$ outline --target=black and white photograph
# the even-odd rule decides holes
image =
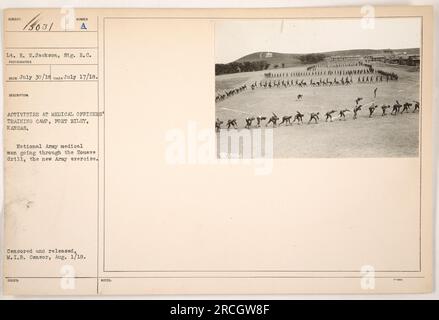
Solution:
[[[420,111],[422,107],[420,96],[421,36],[421,19],[415,17],[395,18],[337,18],[250,20],[223,20],[215,22],[215,126],[217,134],[218,155],[230,152],[229,136],[254,137],[256,133],[265,137],[264,131],[271,130],[273,158],[351,158],[418,157],[419,150]],[[243,142],[238,149],[243,158]]]

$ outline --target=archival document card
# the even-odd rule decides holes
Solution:
[[[433,12],[431,7],[364,7],[340,8],[248,9],[13,9],[4,10],[3,56],[4,82],[5,245],[3,249],[4,291],[6,295],[178,294],[407,293],[422,293],[432,291],[432,74]]]

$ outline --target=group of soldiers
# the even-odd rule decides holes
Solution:
[[[265,123],[265,127],[271,125],[274,127],[284,124],[285,126],[292,125],[296,122],[299,124],[303,124],[303,120],[305,114],[297,110],[295,115],[288,115],[281,118],[273,112],[271,116],[253,116],[245,118],[245,128],[249,129],[253,127],[253,124],[256,120],[256,126],[257,128],[261,127],[263,121],[269,120]],[[420,105],[418,101],[406,102],[402,105],[397,99],[393,106],[384,104],[380,106],[382,111],[381,116],[386,116],[388,109],[392,108],[390,114],[395,116],[398,114],[408,113],[410,111],[413,113],[419,111]],[[364,106],[359,103],[364,99],[360,97],[355,100],[356,104],[352,110],[346,108],[338,110],[334,109],[330,110],[324,114],[325,122],[332,122],[334,117],[338,112],[338,120],[346,120],[346,114],[352,112],[353,114],[352,120],[357,119],[359,113]],[[310,112],[307,124],[314,123],[318,123],[320,119],[320,112]],[[226,129],[238,129],[237,119],[230,119],[225,123]],[[379,107],[377,104],[371,104],[368,108],[369,114],[370,119]],[[215,124],[216,131],[220,131],[224,122],[217,117]],[[376,95],[376,88],[374,91],[374,95]],[[413,105],[413,110],[411,109]]]
[[[249,89],[254,90],[258,88],[282,88],[293,87],[348,85],[354,83],[353,76],[354,74],[358,83],[373,83],[392,80],[398,80],[398,75],[393,72],[387,72],[379,69],[375,69],[372,65],[361,62],[349,63],[349,62],[336,64],[335,68],[351,66],[351,69],[337,70],[328,70],[328,65],[315,65],[307,67],[306,71],[288,72],[271,72],[265,73],[265,79],[244,84],[237,88],[228,90],[222,93],[217,94],[215,102],[219,102],[227,98]],[[355,106],[351,109],[346,108],[338,110],[334,109],[330,110],[324,114],[325,122],[333,121],[333,117],[338,115],[338,120],[346,120],[346,113],[353,113],[352,120],[357,119],[359,112],[364,108],[369,110],[369,118],[373,117],[375,110],[381,108],[381,116],[387,116],[387,110],[391,109],[390,114],[395,115],[405,113],[419,111],[419,101],[406,102],[402,104],[397,101],[392,105],[388,104],[384,104],[380,106],[376,104],[361,105],[362,98],[360,97],[355,100]],[[250,116],[245,119],[245,128],[249,129],[255,126],[260,127],[265,121],[265,126],[291,125],[296,122],[302,125],[305,114],[299,111],[294,115],[286,115],[281,118],[274,113],[270,116],[261,115],[259,116]],[[227,129],[238,129],[237,119],[229,119],[225,122],[219,119],[216,119],[215,127],[218,132],[224,124]],[[320,112],[310,112],[307,123],[318,123],[320,119]],[[327,77],[320,77],[316,80],[312,78],[305,80],[302,76],[314,76],[317,75],[324,75]],[[375,88],[373,92],[374,98],[376,98],[378,88]],[[297,100],[301,100],[303,95],[298,93]],[[335,75],[334,78],[328,76]]]
[[[358,68],[360,69],[328,70],[312,70],[296,72],[282,72],[274,73],[270,72],[264,74],[265,78],[279,78],[296,77],[311,76],[342,75],[346,75],[369,74],[374,73],[374,68]]]
[[[382,82],[385,78],[386,82],[387,82],[391,80],[398,80],[398,78],[396,77],[388,76],[378,75],[374,77],[373,75],[364,77],[366,76],[361,77],[359,76],[357,80],[358,83],[365,83],[378,82]]]
[[[323,86],[344,85],[353,84],[353,79],[348,77],[344,77],[338,78],[335,77],[334,79],[328,79],[330,78],[316,80],[310,79],[309,82],[303,79],[296,79],[295,81],[291,79],[285,80],[272,80],[256,81],[250,85],[251,89],[254,90],[259,87],[260,88],[277,88],[282,87],[286,88],[296,86],[300,87],[315,86]]]
[[[408,102],[403,103],[405,104],[400,104],[398,100],[396,100],[395,104],[392,105],[394,106],[384,104],[380,106],[382,111],[381,116],[386,116],[387,114],[387,109],[388,109],[392,108],[391,115],[395,115],[404,113],[408,113],[411,109],[412,105],[413,107],[412,113],[419,111],[419,103],[418,101]],[[379,106],[377,104],[373,104],[368,108],[369,112],[369,117],[370,119],[373,115],[375,111]],[[353,110],[354,114],[353,119],[356,119],[357,117],[358,112],[362,109],[363,105],[356,105]]]
[[[355,83],[352,77],[347,76],[345,77],[339,77],[341,78],[334,77],[332,80],[328,77],[324,78],[326,79],[320,78],[317,80],[311,78],[308,82],[304,79],[270,80],[262,80],[258,82],[256,81],[250,84],[250,88],[254,90],[259,87],[260,88],[278,88],[282,87],[286,88],[294,86],[304,87],[311,86],[315,87],[324,86],[345,85],[349,85]],[[366,76],[358,76],[357,83],[367,83],[380,82],[392,80],[397,80],[397,78],[389,76],[378,75],[374,76],[375,75]]]
[[[252,91],[258,88],[286,88],[295,86],[302,87],[312,86],[315,87],[341,85],[349,85],[354,83],[352,76],[358,76],[357,83],[368,83],[398,80],[398,75],[393,72],[388,72],[378,69],[374,69],[372,65],[360,63],[361,68],[346,70],[328,70],[322,71],[315,68],[309,69],[308,71],[292,72],[265,73],[265,80],[255,81],[253,83],[245,84],[233,89],[227,90],[221,93],[216,93],[215,102],[219,102],[244,91],[250,87]],[[294,79],[290,77],[313,76],[320,75],[327,76],[324,78],[320,77],[317,79],[310,78],[308,81],[303,78],[298,78]],[[330,75],[335,75],[334,79],[327,77]],[[282,79],[271,79],[273,78],[284,78]]]
[[[244,91],[247,89],[247,85],[245,84],[236,88],[224,91],[225,92],[216,95],[215,100],[217,102],[225,100],[227,98]]]
[[[316,66],[308,67],[307,71],[295,72],[282,72],[274,73],[270,72],[264,74],[265,78],[283,78],[288,77],[319,76],[330,76],[334,75],[345,76],[349,76],[352,78],[353,75],[358,75],[358,82],[373,82],[374,77],[376,82],[386,80],[386,81],[393,80],[398,80],[398,75],[393,72],[388,72],[379,69],[375,69],[372,65],[368,64],[364,64],[360,63],[361,68],[350,69],[332,70],[333,69],[325,70],[327,69],[320,70],[320,68],[317,69]]]
[[[331,80],[328,76],[324,79],[320,78],[317,80],[311,78],[308,82],[304,79],[280,79],[255,81],[248,86],[253,90],[259,88],[285,88],[297,86],[302,87],[312,86],[313,87],[327,86],[344,85],[349,85],[354,83],[352,76],[347,76],[339,78],[335,77]],[[367,83],[380,82],[392,80],[398,80],[398,76],[393,73],[382,72],[378,69],[379,75],[368,75],[358,76],[357,83]],[[248,89],[247,83],[237,88],[225,91],[225,92],[216,95],[215,101],[219,102],[238,93],[242,92]]]
[[[344,77],[338,78],[328,79],[330,78],[316,80],[312,79],[308,81],[301,79],[300,80],[296,79],[295,81],[291,79],[285,80],[268,80],[255,81],[248,86],[253,90],[260,88],[285,88],[297,86],[300,87],[305,87],[309,86],[316,87],[324,86],[349,85],[354,83],[353,77]],[[392,80],[397,80],[397,74],[396,77],[387,76],[383,77],[382,75],[378,76],[372,76],[368,76],[358,77],[357,83],[370,83],[387,81]],[[236,94],[247,90],[247,84],[242,86],[235,89],[232,89],[220,94],[217,94],[215,100],[217,102],[223,101],[228,97],[234,96]]]
[[[338,68],[353,67],[357,67],[362,66],[364,65],[363,61],[353,60],[355,61],[335,62],[321,62],[307,68],[313,69],[324,68]]]
[[[381,70],[377,70],[378,73],[382,76],[383,76],[387,77],[388,81],[389,79],[392,80],[398,80],[398,75],[396,73],[392,72],[388,72]]]
[[[317,86],[325,86],[344,85],[348,85],[353,83],[352,77],[345,76],[347,77],[336,78],[331,79],[327,77],[326,79],[319,78],[318,80],[311,79],[308,81],[301,79],[293,81],[294,80],[273,80],[256,82],[252,83],[250,87],[253,90],[259,87],[262,88],[276,88],[283,87],[285,88],[293,86],[305,87],[310,86],[316,87]]]

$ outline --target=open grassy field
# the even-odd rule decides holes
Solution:
[[[381,117],[381,109],[377,108],[372,118],[369,118],[368,106],[372,103],[380,105],[387,104],[393,105],[397,99],[400,103],[419,101],[419,72],[413,67],[383,64],[374,64],[374,68],[398,74],[400,80],[374,83],[357,83],[357,76],[353,75],[354,84],[345,86],[312,87],[264,88],[249,89],[216,103],[216,117],[224,121],[223,128],[228,119],[237,119],[238,130],[245,130],[245,117],[262,115],[270,117],[273,111],[279,116],[294,115],[298,109],[305,114],[303,125],[282,126],[274,128],[274,158],[301,157],[412,157],[418,156],[419,134],[419,113],[407,113],[391,116],[388,108],[388,116]],[[216,84],[217,92],[257,81],[263,80],[265,71],[260,71],[216,76]],[[356,120],[352,119],[353,112],[347,113],[346,121],[339,121],[335,112],[333,122],[325,122],[323,114],[332,109],[353,109],[356,97],[363,97],[361,104],[365,105]],[[310,112],[320,112],[320,120],[318,124],[307,124]],[[279,69],[278,72],[305,71],[305,67]],[[319,76],[304,76],[290,79],[318,80]],[[303,94],[303,99],[297,101],[297,94]],[[376,99],[372,92],[378,87]],[[327,76],[332,80],[335,76]]]

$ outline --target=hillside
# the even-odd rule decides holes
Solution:
[[[249,62],[263,61],[267,62],[270,66],[270,68],[274,68],[274,66],[282,67],[293,67],[302,65],[300,58],[301,54],[275,53],[277,52],[256,52],[242,57],[234,62],[242,63]]]
[[[356,56],[379,55],[384,54],[399,55],[404,53],[409,54],[419,54],[420,50],[419,48],[408,48],[406,49],[377,49],[360,49],[344,50],[316,53],[301,54],[293,53],[265,52],[257,52],[249,54],[229,63],[215,65],[215,74],[217,75],[235,73],[275,69],[301,66],[314,64],[328,57],[337,56]]]

